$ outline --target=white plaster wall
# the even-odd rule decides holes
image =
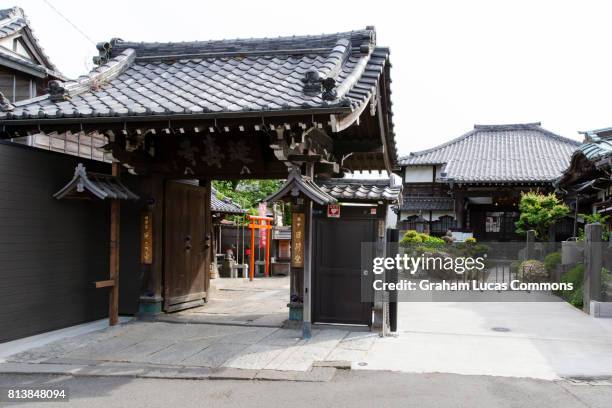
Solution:
[[[430,183],[433,182],[433,166],[412,166],[410,167],[406,167],[405,172],[405,182],[415,183],[424,182]]]

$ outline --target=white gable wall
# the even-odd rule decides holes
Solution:
[[[404,181],[407,183],[429,183],[434,182],[434,166],[409,166],[405,168],[405,174]]]

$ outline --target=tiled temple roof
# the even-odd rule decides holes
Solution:
[[[389,49],[376,46],[374,29],[326,35],[285,37],[269,39],[247,39],[177,43],[140,43],[115,40],[99,46],[101,66],[74,81],[56,82],[50,89],[50,94],[15,104],[15,109],[9,112],[0,112],[0,119],[166,115],[185,115],[203,113],[228,113],[262,111],[279,111],[325,109],[349,112],[363,108],[376,90],[379,78],[388,62]]]
[[[528,123],[526,124],[496,125],[475,125],[473,130],[460,137],[434,148],[414,153],[400,159],[400,166],[427,165],[443,165],[439,176],[441,180],[460,182],[549,182],[559,177],[568,164],[573,151],[579,146],[579,142],[555,134],[542,128],[539,123]]]
[[[335,178],[336,179],[316,180],[317,185],[325,192],[340,201],[347,200],[356,201],[380,201],[395,202],[399,200],[401,187],[391,187],[389,179],[378,180]]]

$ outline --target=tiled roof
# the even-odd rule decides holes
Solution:
[[[99,47],[103,64],[89,74],[74,81],[57,82],[50,86],[50,94],[16,104],[12,111],[0,112],[0,119],[166,115],[186,115],[203,113],[228,114],[243,112],[291,111],[310,111],[322,109],[340,113],[356,111],[368,103],[388,62],[389,50],[376,46],[374,29],[327,35],[277,38],[175,43],[139,43],[117,40]]]
[[[312,200],[315,203],[321,205],[332,204],[337,203],[337,199],[329,194],[325,191],[309,177],[301,175],[297,169],[291,169],[287,178],[283,185],[275,192],[263,200],[263,202],[271,203],[279,201],[288,196],[298,197],[301,194]]]
[[[398,201],[401,187],[391,187],[389,179],[377,180],[343,179],[328,179],[326,180],[317,180],[316,182],[324,192],[339,200],[377,201],[382,200],[392,202]]]
[[[0,38],[4,38],[15,33],[19,31],[29,25],[22,9],[18,7],[12,7],[12,8],[0,10]]]
[[[583,154],[587,159],[591,161],[595,161],[602,158],[607,156],[612,155],[612,139],[607,139],[601,138],[595,134],[590,134],[589,137],[590,140],[580,145],[574,154]]]
[[[574,152],[571,157],[570,163],[556,182],[557,187],[579,189],[581,185],[574,185],[578,183],[586,185],[588,181],[593,180],[594,175],[592,173],[598,170],[603,170],[607,173],[610,167],[610,161],[612,157],[612,128],[601,129],[582,132],[585,136],[585,140]],[[586,176],[587,182],[582,181]]]
[[[57,199],[80,197],[86,194],[90,195],[99,199],[106,199],[139,200],[138,196],[130,191],[122,182],[119,178],[111,175],[96,173],[87,173],[85,167],[80,162],[75,169],[73,179],[64,187],[53,195]]]
[[[0,10],[0,39],[20,33],[27,41],[31,46],[33,51],[40,60],[40,64],[36,61],[30,61],[4,47],[0,47],[2,54],[2,58],[9,59],[30,69],[36,69],[50,76],[61,79],[64,78],[46,54],[33,33],[29,22],[23,10],[19,7],[12,7],[12,8]]]
[[[567,167],[573,151],[579,146],[579,142],[555,134],[542,128],[539,123],[528,123],[526,124],[498,125],[475,125],[473,130],[460,137],[434,148],[411,154],[400,159],[401,166],[442,164],[443,168],[439,177],[443,180],[461,182],[549,182],[560,176]]]
[[[450,211],[454,210],[454,202],[452,198],[448,197],[423,197],[405,196],[402,205],[400,209],[404,211]]]
[[[227,213],[232,214],[243,214],[247,211],[241,208],[241,206],[233,202],[228,196],[222,199],[217,196],[217,191],[213,188],[211,192],[211,208],[213,212]]]

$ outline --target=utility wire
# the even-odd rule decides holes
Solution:
[[[47,0],[43,0],[44,4],[45,3],[62,18],[68,23],[85,38],[95,46],[97,44],[88,36],[78,27],[73,23],[65,16],[55,7]]]

